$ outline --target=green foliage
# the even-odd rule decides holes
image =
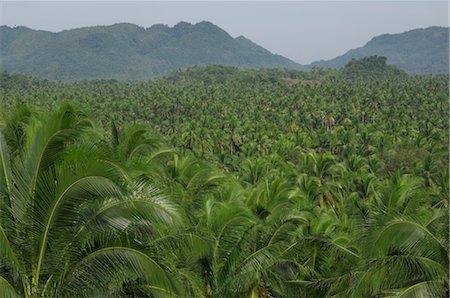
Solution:
[[[353,59],[342,69],[342,75],[350,79],[365,79],[363,80],[372,79],[397,79],[402,76],[406,76],[407,74],[393,66],[386,64],[387,57],[371,56],[369,57],[365,57],[359,60]]]
[[[405,71],[410,74],[449,74],[449,27],[431,27],[423,29],[418,29],[396,34],[388,34],[380,35],[375,37],[362,47],[351,50],[340,56],[330,60],[315,62],[304,68],[320,67],[325,68],[342,68],[352,60],[375,55],[387,57],[388,64],[395,66]]]
[[[300,65],[284,57],[273,54],[243,37],[234,38],[220,28],[211,23],[203,21],[194,25],[182,21],[172,28],[162,25],[155,25],[147,29],[131,24],[120,24],[73,29],[55,33],[34,30],[23,27],[12,28],[5,26],[0,27],[1,50],[0,63],[0,70],[28,74],[48,79],[68,81],[72,80],[103,79],[140,80],[163,75],[176,69],[197,65],[221,64],[246,68],[267,68],[282,67],[299,70]]]
[[[230,67],[212,66],[176,72],[164,79],[133,83],[102,81],[67,83],[43,81],[6,73],[1,74],[0,159],[0,293],[6,297],[85,297],[102,296],[125,297],[355,297],[388,296],[447,297],[449,293],[448,158],[448,80],[444,77],[412,77],[391,73],[390,79],[362,75],[359,79],[350,79],[338,72],[318,70],[308,73],[283,70],[240,70]],[[363,70],[363,74],[386,71],[385,59],[376,57],[354,62],[349,67]]]

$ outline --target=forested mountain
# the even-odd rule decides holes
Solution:
[[[176,69],[196,65],[220,64],[248,68],[284,68],[299,69],[300,65],[282,56],[273,54],[242,36],[234,38],[214,24],[205,21],[193,25],[182,21],[175,26],[155,25],[146,29],[133,24],[122,23],[109,26],[88,27],[63,31],[56,33],[34,30],[24,27],[11,28],[6,26],[0,27],[0,43],[1,47],[0,66],[3,70],[34,75],[42,78],[64,80],[114,78],[124,80],[146,79],[163,74]]]
[[[398,34],[386,34],[375,37],[362,47],[351,50],[342,55],[330,60],[323,60],[315,62],[305,67],[308,68],[316,67],[337,68],[342,67],[352,60],[368,56],[378,55],[387,57],[387,63],[398,67],[412,74],[424,74],[449,73],[449,28],[441,27],[430,27],[425,29],[417,29]]]
[[[146,29],[133,24],[124,23],[106,26],[87,27],[63,31],[56,33],[31,29],[23,27],[0,26],[0,70],[29,74],[42,78],[60,80],[104,79],[139,80],[164,75],[176,69],[197,65],[208,65],[215,64],[233,66],[244,68],[268,68],[309,69],[314,67],[333,68],[342,67],[353,59],[376,55],[387,57],[387,63],[413,74],[448,73],[448,55],[449,47],[448,28],[432,27],[425,29],[418,29],[399,34],[387,34],[375,37],[363,47],[349,51],[343,55],[331,60],[315,62],[304,67],[282,56],[273,54],[242,36],[234,38],[216,25],[204,21],[194,25],[182,21],[175,26],[155,25]]]

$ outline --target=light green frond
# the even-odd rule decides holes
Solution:
[[[108,247],[92,252],[76,264],[62,284],[61,294],[80,295],[106,294],[123,287],[126,281],[134,283],[138,286],[142,285],[154,287],[156,293],[162,291],[170,294],[170,295],[179,293],[178,287],[172,279],[170,272],[165,269],[151,257],[143,252],[133,248],[116,246],[118,247]]]
[[[0,275],[0,291],[1,297],[6,298],[18,298],[21,296],[19,295],[18,295],[13,286],[10,285],[9,282]]]

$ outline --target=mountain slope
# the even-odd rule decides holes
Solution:
[[[136,25],[123,23],[109,26],[88,27],[63,31],[56,33],[34,30],[24,27],[11,28],[7,26],[0,26],[0,70],[34,75],[42,78],[64,80],[113,78],[127,80],[144,79],[167,73],[175,69],[196,65],[220,64],[248,68],[259,68],[280,67],[294,69],[300,69],[300,65],[284,57],[272,53],[243,37],[234,38],[220,28],[209,22],[201,22],[194,25],[185,22],[181,22],[173,27],[158,24],[146,29]]]
[[[325,60],[317,61],[305,67],[308,68],[317,67],[338,68],[342,67],[354,58],[357,59],[373,55],[384,56],[388,58],[387,62],[400,68],[412,74],[444,73],[448,73],[449,69],[449,28],[439,27],[431,27],[424,29],[417,29],[397,34],[386,34],[375,37],[362,47],[351,50],[344,54],[333,59],[324,61]]]

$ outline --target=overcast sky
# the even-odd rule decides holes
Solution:
[[[448,5],[446,1],[435,2],[431,1],[413,2],[409,1],[389,2],[378,1],[326,2],[261,2],[257,1],[245,2],[192,2],[188,1],[176,2],[152,2],[148,1],[132,2],[122,2],[102,1],[97,2],[67,1],[51,2],[31,1],[27,2],[11,1],[1,1],[0,24],[11,26],[23,25],[35,29],[54,31],[94,25],[108,25],[121,22],[134,23],[147,28],[155,24],[165,24],[172,26],[181,21],[194,23],[206,20],[216,24],[234,37],[243,35],[274,53],[280,54],[300,63],[305,64],[321,59],[329,59],[342,54],[350,49],[362,46],[376,35],[387,33],[399,33],[412,29],[433,26],[448,26]]]

